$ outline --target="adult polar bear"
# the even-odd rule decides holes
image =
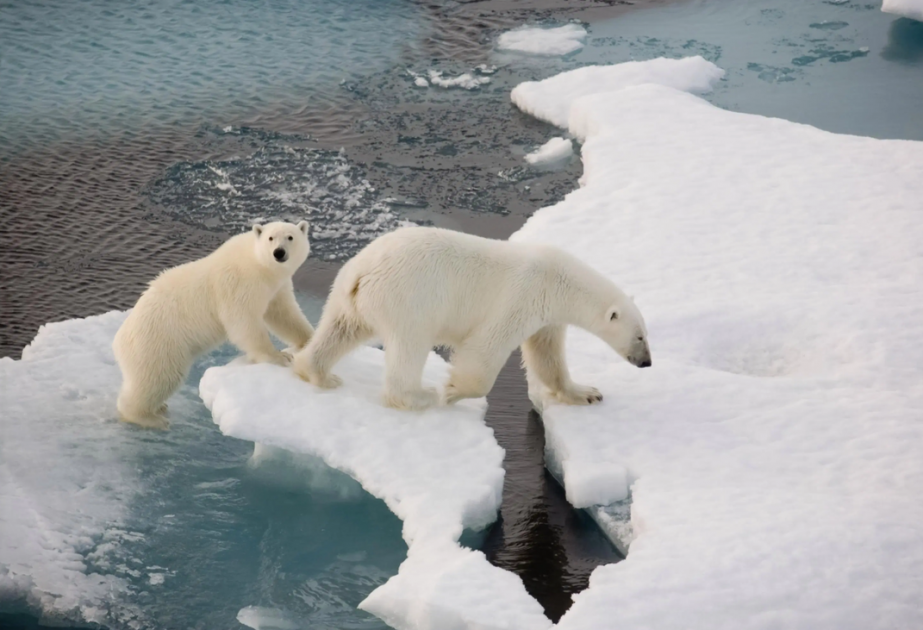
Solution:
[[[306,221],[295,225],[283,222],[273,222],[233,237],[208,256],[165,271],[151,282],[115,336],[113,349],[123,375],[123,382],[117,404],[122,420],[150,428],[168,428],[165,400],[184,382],[195,357],[229,339],[252,361],[289,365],[291,358],[275,348],[269,336],[267,326],[290,345],[301,348],[311,339],[313,329],[296,302],[291,278],[310,253]]]
[[[492,240],[439,228],[409,227],[379,237],[343,266],[334,282],[315,335],[307,347],[295,356],[294,369],[300,377],[322,388],[336,388],[342,381],[329,372],[338,359],[369,337],[381,338],[386,351],[385,405],[402,409],[424,409],[440,402],[437,391],[421,387],[421,375],[428,354],[435,345],[452,347],[451,373],[444,392],[444,403],[487,395],[510,353],[521,344],[532,395],[540,382],[556,400],[569,404],[591,404],[603,398],[597,389],[575,384],[570,378],[564,356],[565,326],[578,325],[599,337],[638,368],[652,365],[643,318],[631,299],[607,279],[571,255],[550,246]]]

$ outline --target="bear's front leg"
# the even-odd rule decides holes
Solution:
[[[311,339],[314,333],[313,328],[299,307],[295,298],[292,284],[290,280],[275,296],[270,302],[265,316],[265,320],[269,327],[277,336],[297,350],[303,349]]]
[[[285,367],[289,366],[291,362],[291,356],[276,349],[272,342],[267,329],[260,315],[256,313],[237,313],[237,320],[230,316],[222,317],[229,341],[243,351],[251,362],[258,363],[269,363]]]
[[[587,405],[600,402],[603,396],[596,388],[576,384],[571,379],[565,362],[564,345],[566,327],[562,325],[550,325],[541,329],[526,340],[522,345],[523,364],[526,369],[529,386],[529,396],[536,408],[541,410],[542,400],[547,397],[566,404],[577,405]]]

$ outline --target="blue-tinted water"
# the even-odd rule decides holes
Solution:
[[[169,0],[110,2],[103,0],[49,0],[41,2],[4,2],[0,8],[0,153],[97,133],[112,134],[127,130],[142,137],[151,127],[214,124],[288,104],[303,107],[312,103],[330,101],[339,83],[389,66],[419,40],[423,17],[418,5],[408,0],[271,0],[263,3],[240,0]]]
[[[642,9],[613,21],[594,23],[587,46],[576,58],[581,63],[610,63],[628,60],[701,55],[728,71],[724,81],[707,98],[723,108],[803,122],[829,131],[882,138],[923,139],[923,23],[880,12],[880,2],[816,0],[768,0],[760,2],[729,2],[722,0],[695,0],[653,9]]]

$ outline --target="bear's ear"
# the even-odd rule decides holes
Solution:
[[[254,224],[252,228],[253,233],[259,238],[262,234],[263,226],[259,224]]]
[[[620,315],[619,311],[616,307],[612,307],[607,311],[606,318],[607,321],[615,321],[619,319]]]
[[[309,223],[306,221],[302,221],[297,224],[297,226],[301,231],[301,232],[307,236],[309,227]]]

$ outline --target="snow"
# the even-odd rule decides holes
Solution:
[[[102,569],[119,563],[120,541],[135,534],[123,529],[128,502],[142,489],[132,462],[135,450],[118,435],[123,431],[114,416],[119,373],[109,345],[125,314],[115,312],[85,319],[44,325],[18,361],[0,357],[0,542],[0,603],[22,601],[43,611],[45,621],[76,616],[90,623],[107,619],[111,602],[127,590],[127,582],[113,572],[97,573],[90,566]]]
[[[923,21],[923,0],[883,0],[882,7],[883,12],[897,15],[916,20]]]
[[[675,60],[663,58],[642,62],[630,62],[609,66],[589,66],[562,73],[542,81],[521,83],[512,90],[511,97],[513,103],[522,110],[542,120],[567,129],[570,104],[582,96],[603,93],[645,83],[654,83],[691,92],[708,92],[714,83],[724,75],[723,70],[699,56]]]
[[[346,381],[338,390],[322,391],[298,379],[290,370],[270,365],[230,365],[208,369],[200,382],[200,392],[223,434],[313,456],[358,480],[367,491],[383,500],[403,522],[403,536],[410,550],[397,575],[373,592],[360,606],[397,628],[502,628],[545,629],[551,625],[538,603],[527,594],[519,578],[489,564],[483,553],[460,547],[458,541],[464,529],[480,530],[495,520],[503,489],[503,453],[483,419],[487,403],[482,399],[420,413],[410,413],[384,408],[379,401],[385,354],[376,348],[364,347],[345,357],[334,370]],[[432,353],[423,378],[431,385],[441,385],[448,378],[447,364]]]
[[[616,540],[632,545],[626,561],[599,568],[559,625],[562,630],[634,627],[679,628],[797,628],[826,629],[923,627],[923,501],[923,422],[923,233],[919,202],[923,195],[923,143],[838,135],[783,120],[726,111],[678,88],[701,92],[721,77],[721,70],[698,57],[581,69],[515,88],[512,98],[522,109],[561,126],[583,142],[581,187],[556,205],[538,211],[512,239],[553,243],[582,258],[633,294],[648,323],[654,367],[640,371],[617,358],[602,342],[577,329],[568,333],[568,361],[574,380],[598,387],[606,395],[600,406],[569,407],[542,400],[549,466],[564,478],[568,498],[577,506],[622,500],[630,487],[630,531],[619,520],[618,509],[590,508]]]
[[[560,162],[570,157],[573,153],[573,146],[571,140],[560,137],[555,137],[550,140],[533,152],[526,155],[525,160],[530,164],[534,166],[540,166]]]
[[[556,28],[523,27],[504,33],[498,38],[497,49],[506,50],[538,55],[553,56],[565,55],[580,50],[587,35],[586,29],[578,24],[570,24]]]

